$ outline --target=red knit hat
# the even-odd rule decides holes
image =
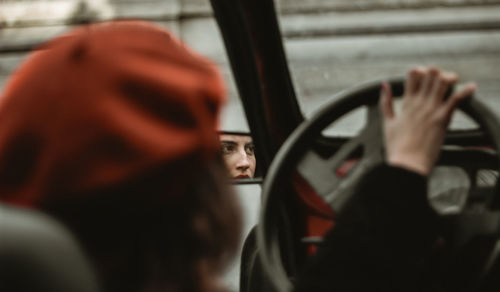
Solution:
[[[170,162],[189,161],[194,169],[215,157],[218,147],[216,132],[219,109],[224,100],[223,82],[214,65],[203,58],[193,53],[166,31],[143,22],[131,21],[119,21],[86,26],[42,45],[13,75],[0,100],[0,200],[22,205],[35,206],[49,197],[72,196],[122,184],[153,169],[175,165]],[[174,177],[165,178],[165,184],[188,184],[195,172],[179,170]]]

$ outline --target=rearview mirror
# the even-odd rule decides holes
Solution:
[[[236,132],[219,132],[220,152],[230,178],[242,183],[250,183],[260,176],[259,173],[257,159],[255,152],[255,148],[252,137],[248,133]]]

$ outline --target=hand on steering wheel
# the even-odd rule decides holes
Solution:
[[[455,73],[442,71],[435,68],[417,67],[409,71],[405,84],[405,91],[403,96],[401,113],[396,116],[393,106],[392,90],[388,83],[382,83],[379,103],[383,116],[383,126],[387,154],[386,158],[388,164],[405,168],[427,176],[431,171],[436,162],[452,115],[458,103],[465,98],[471,95],[476,90],[476,85],[472,83],[465,86],[462,90],[445,100],[445,96],[449,89],[458,79]]]
[[[289,202],[295,198],[287,192],[295,174],[299,174],[317,195],[336,212],[341,212],[364,173],[384,160],[390,164],[401,166],[427,175],[440,155],[440,164],[463,168],[499,170],[500,162],[500,133],[498,129],[500,122],[490,109],[475,98],[458,103],[474,92],[476,85],[470,83],[462,90],[446,99],[448,90],[456,80],[456,75],[429,68],[418,68],[410,72],[406,82],[402,77],[389,79],[380,93],[381,80],[374,80],[343,91],[332,97],[332,102],[327,104],[311,118],[303,122],[289,137],[277,153],[268,171],[262,187],[263,206],[257,233],[257,240],[264,269],[267,274],[272,275],[272,282],[278,291],[290,291],[293,286],[291,279],[295,274],[294,270],[285,265],[285,258],[289,263],[296,244],[301,244],[293,236],[290,218],[294,218],[295,213],[287,208]],[[356,136],[350,137],[339,145],[336,137],[323,135],[324,130],[347,114],[360,107],[366,109],[365,124]],[[478,126],[472,131],[446,130],[456,106]],[[473,219],[481,223],[469,225],[479,234],[486,234],[497,227],[481,224],[485,222],[498,222],[484,216]],[[358,158],[357,163],[343,176],[337,175],[337,170],[352,157]],[[392,109],[392,93],[403,97],[402,114],[397,113]],[[470,146],[485,145],[491,147],[492,151],[481,151]],[[449,149],[440,147],[446,135],[447,145],[460,147]],[[463,236],[467,240],[475,234]],[[462,139],[467,144],[461,145]],[[468,193],[474,191],[472,186]]]

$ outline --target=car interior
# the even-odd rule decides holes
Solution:
[[[194,0],[185,2],[186,15],[179,16],[187,28],[195,30],[209,21],[217,34],[215,38],[202,31],[184,37],[187,44],[222,62],[231,97],[224,114],[220,132],[251,136],[256,149],[257,165],[256,178],[231,181],[244,207],[244,224],[240,255],[227,271],[226,280],[229,291],[290,292],[308,260],[321,245],[323,236],[334,226],[335,216],[352,194],[354,187],[366,170],[384,159],[384,144],[381,131],[381,117],[377,104],[381,81],[388,81],[397,97],[402,95],[405,69],[419,62],[434,63],[450,67],[471,79],[479,78],[480,86],[478,97],[463,103],[449,130],[436,168],[429,180],[429,200],[438,213],[445,217],[453,250],[468,269],[454,271],[450,278],[457,286],[499,288],[500,253],[500,194],[498,188],[500,153],[500,105],[497,100],[500,74],[500,1],[433,1],[322,1],[209,0],[200,4]],[[0,206],[0,291],[97,291],[97,285],[86,258],[69,232],[53,220],[35,212]],[[92,21],[92,9],[83,1],[67,26],[62,28],[60,21],[38,27],[34,31],[46,36],[27,43],[6,42],[0,47],[1,59],[15,60],[16,65],[34,45],[72,26]],[[29,25],[5,21],[4,39]],[[153,15],[142,18],[159,22],[166,27],[177,27],[170,16]],[[154,11],[152,2],[136,9],[135,18],[146,10]],[[209,46],[203,42],[211,38],[220,39],[220,44]],[[8,65],[2,74],[12,74],[14,65]],[[452,16],[465,15],[468,10],[471,16],[456,20]],[[99,19],[129,17],[111,14]],[[452,50],[444,50],[438,43],[446,43]],[[96,9],[106,15],[106,5]],[[174,1],[164,1],[168,10]],[[332,18],[338,22],[321,22]],[[426,22],[419,20],[424,13]],[[470,68],[483,66],[483,70]]]

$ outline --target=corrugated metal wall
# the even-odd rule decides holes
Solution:
[[[500,103],[497,97],[500,90],[500,0],[279,0],[276,4],[280,13],[280,21],[297,91],[304,113],[309,114],[319,107],[336,92],[363,81],[386,76],[401,75],[411,66],[417,64],[431,64],[458,71],[463,80],[476,80],[479,84],[479,96],[500,113]],[[83,21],[130,17],[148,19],[172,30],[197,51],[215,60],[221,67],[228,79],[231,100],[225,113],[223,124],[225,128],[235,130],[245,128],[234,86],[230,78],[228,62],[207,0],[2,0],[0,4],[0,90],[18,65],[33,46],[58,34]]]

